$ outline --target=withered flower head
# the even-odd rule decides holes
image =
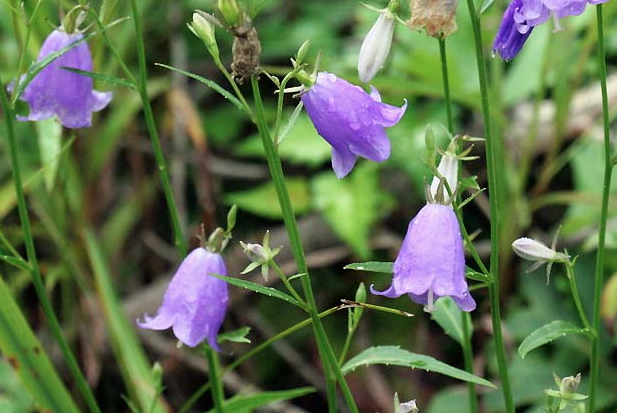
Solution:
[[[406,22],[410,29],[415,30],[424,28],[428,36],[437,37],[446,37],[457,30],[456,15],[458,0],[412,0],[410,4],[411,14],[411,18]]]

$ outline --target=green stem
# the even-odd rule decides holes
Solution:
[[[589,413],[594,413],[596,395],[600,364],[600,309],[604,272],[604,255],[607,220],[612,168],[610,138],[608,101],[606,77],[606,65],[603,28],[602,5],[596,6],[598,46],[597,50],[600,83],[602,96],[604,154],[604,174],[601,207],[600,222],[596,260],[592,325],[594,334],[592,338],[592,345],[590,363]]]
[[[224,413],[224,393],[222,381],[222,377],[219,372],[220,368],[219,364],[218,355],[215,350],[207,346],[206,351],[206,356],[208,364],[208,369],[211,386],[211,393],[216,413]]]
[[[567,277],[569,281],[571,291],[579,317],[585,328],[592,332],[594,332],[589,322],[582,305],[578,291],[574,274],[574,270],[572,262],[568,261],[564,264],[566,268]]]
[[[470,332],[471,319],[469,313],[465,312],[461,312],[463,339],[462,345],[465,369],[469,373],[473,374],[474,371],[473,366],[473,351],[471,339],[471,330]],[[468,394],[469,408],[471,413],[477,413],[478,411],[477,392],[473,383],[468,383]]]
[[[448,129],[451,134],[454,134],[454,130],[452,110],[452,103],[450,98],[450,94],[447,59],[445,38],[441,37],[437,39],[439,44],[444,92],[444,98],[446,106],[446,110]],[[465,312],[461,312],[461,316],[463,335],[462,347],[465,367],[466,371],[473,374],[473,351],[471,341],[471,332],[469,328],[471,324],[471,320],[469,314]],[[476,389],[474,383],[468,383],[468,400],[471,413],[477,413],[478,409]],[[481,268],[484,266],[471,242],[465,229],[464,233],[471,251],[475,252],[474,259],[481,264]],[[456,207],[457,218],[463,229],[462,223],[462,212]],[[452,196],[451,189],[453,188],[448,188],[451,196]],[[459,143],[459,151],[461,146]]]
[[[506,360],[506,355],[501,326],[499,287],[499,263],[500,231],[499,204],[498,195],[500,187],[505,187],[502,175],[497,173],[497,167],[499,149],[493,141],[491,127],[491,119],[489,107],[489,93],[487,76],[479,18],[473,0],[466,0],[471,20],[474,37],[484,123],[485,143],[490,209],[491,248],[490,253],[490,267],[491,281],[489,285],[489,293],[491,308],[491,316],[499,374],[501,381],[504,400],[507,413],[514,413],[515,409]]]
[[[49,322],[50,329],[59,346],[71,374],[89,409],[93,413],[102,413],[72,352],[62,333],[61,327],[45,290],[37,258],[25,196],[23,190],[20,168],[13,125],[15,114],[10,104],[1,77],[0,79],[0,97],[7,128],[7,137],[11,161],[11,165],[17,200],[17,206],[23,232],[27,258],[34,287],[44,313]]]
[[[306,326],[310,325],[313,321],[313,318],[308,318],[299,323],[294,325],[270,338],[241,356],[225,368],[223,370],[222,375],[234,369],[246,361],[267,348],[268,348],[275,342],[282,339]],[[195,403],[210,387],[211,383],[207,382],[194,393],[181,407],[177,413],[186,413]],[[325,317],[345,307],[340,305],[324,311],[318,314],[319,318]]]
[[[284,273],[274,260],[270,260],[270,264],[275,270],[275,271],[288,290],[292,295],[302,306],[306,308],[306,304],[304,300],[300,296],[290,282]]]
[[[287,231],[293,254],[300,273],[305,273],[301,280],[310,315],[312,319],[319,352],[326,374],[326,379],[330,380],[328,370],[331,369],[339,384],[347,404],[352,413],[359,413],[350,390],[337,362],[318,314],[315,299],[313,293],[300,235],[283,174],[281,162],[271,136],[265,117],[264,110],[257,79],[253,77],[251,81],[256,110],[256,122],[267,159],[269,168],[283,216],[283,220]],[[328,398],[337,398],[335,394],[328,394]],[[333,386],[327,385],[328,390]]]
[[[187,245],[183,235],[171,186],[165,159],[163,153],[151,105],[149,99],[147,89],[147,77],[146,60],[144,43],[140,20],[136,0],[131,0],[132,19],[135,27],[140,76],[139,77],[138,88],[143,108],[145,119],[159,172],[160,178],[172,223],[175,243],[177,249],[181,257],[186,256],[187,250]]]
[[[436,40],[438,40],[440,53],[442,73],[442,77],[444,92],[444,99],[446,106],[446,112],[448,129],[450,133],[454,133],[453,117],[450,93],[448,72],[446,52],[446,46],[444,37],[440,37]]]

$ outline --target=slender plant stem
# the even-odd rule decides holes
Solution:
[[[27,258],[34,287],[44,313],[49,323],[50,329],[60,348],[67,365],[85,402],[92,413],[102,413],[88,384],[80,369],[76,359],[62,333],[61,327],[45,290],[37,258],[22,182],[13,124],[15,116],[14,111],[10,104],[1,77],[0,79],[0,97],[7,128],[7,137],[11,161],[11,167],[17,199],[18,211],[22,227]]]
[[[256,110],[256,122],[261,138],[271,175],[275,188],[294,257],[300,273],[305,273],[301,280],[310,315],[312,319],[318,347],[326,375],[326,379],[330,380],[328,372],[330,368],[339,383],[342,392],[348,406],[352,413],[359,413],[350,390],[337,362],[318,314],[315,299],[313,293],[303,248],[295,216],[292,207],[285,181],[279,156],[271,136],[265,117],[264,110],[257,79],[253,77],[251,81]],[[336,398],[335,394],[329,394],[328,398]],[[328,390],[333,386],[327,385]]]
[[[582,305],[578,291],[574,274],[573,262],[568,261],[565,264],[567,276],[568,277],[571,291],[579,317],[585,328],[591,333],[593,332],[592,326],[589,322]]]
[[[306,304],[292,285],[287,277],[275,261],[271,260],[270,264],[275,270],[275,271],[288,290],[297,301],[304,307],[306,307]]]
[[[439,37],[438,39],[441,61],[442,75],[442,79],[444,91],[444,99],[446,106],[446,110],[447,124],[449,132],[453,134],[454,132],[453,118],[451,101],[449,84],[448,69],[447,64],[446,45],[444,37]]]
[[[139,77],[138,88],[143,108],[145,119],[159,172],[160,178],[171,219],[174,236],[174,241],[177,249],[182,257],[186,256],[187,252],[187,245],[183,236],[179,218],[170,182],[168,171],[162,149],[151,105],[149,99],[147,89],[147,75],[145,49],[139,14],[136,0],[131,0],[132,19],[135,27],[139,67]]]
[[[468,312],[461,312],[461,316],[463,339],[462,345],[465,369],[468,373],[474,374],[473,363],[473,351],[471,339],[471,318]],[[475,384],[471,383],[468,383],[468,394],[469,408],[471,413],[477,413],[478,409],[477,394]]]
[[[452,104],[450,94],[446,48],[446,44],[444,36],[437,39],[439,44],[442,72],[442,79],[444,90],[444,98],[446,106],[447,123],[449,132],[454,135],[454,128],[452,110]],[[463,340],[461,344],[463,353],[465,369],[473,375],[473,350],[471,340],[471,330],[470,332],[471,318],[467,312],[461,312],[461,323],[463,334]],[[477,413],[478,409],[476,389],[474,383],[468,383],[468,400],[471,413]],[[457,214],[461,214],[457,218],[462,222],[462,213],[457,207]],[[471,241],[467,244],[472,246]],[[459,151],[461,145],[459,143]],[[450,192],[453,188],[449,188]]]
[[[313,321],[313,318],[308,318],[294,325],[270,338],[236,359],[235,361],[224,368],[221,376],[237,367],[246,361],[270,346],[275,342],[282,339],[306,326],[310,325]],[[186,413],[193,405],[210,387],[211,383],[207,382],[194,393],[181,407],[177,413]],[[346,307],[343,305],[338,305],[340,306],[333,307],[318,314],[319,318],[325,317]]]
[[[499,203],[498,196],[500,186],[504,188],[503,175],[497,173],[497,167],[499,149],[493,141],[491,126],[491,119],[489,107],[489,93],[487,75],[481,33],[480,21],[473,0],[466,0],[471,20],[474,37],[484,123],[485,145],[490,207],[490,228],[491,236],[490,267],[491,281],[489,285],[489,293],[491,308],[491,315],[495,345],[498,366],[504,400],[507,413],[514,413],[515,409],[506,360],[506,355],[501,326],[499,286],[499,265],[500,231]]]
[[[596,259],[592,326],[594,334],[592,338],[592,344],[590,364],[590,380],[588,413],[594,413],[598,378],[599,380],[600,356],[600,309],[601,297],[604,275],[604,254],[610,189],[612,170],[609,119],[609,114],[606,75],[606,64],[604,44],[602,5],[596,5],[598,48],[597,52],[598,60],[598,66],[602,97],[603,127],[604,153],[604,171],[598,243]]]
[[[208,364],[209,380],[211,387],[211,393],[216,413],[224,413],[224,392],[221,377],[219,370],[220,370],[218,356],[214,350],[208,346],[206,349],[206,356]]]

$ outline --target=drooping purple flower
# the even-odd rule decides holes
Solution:
[[[92,78],[65,70],[60,67],[73,68],[91,72],[93,68],[91,55],[87,43],[82,42],[54,60],[47,66],[29,83],[21,97],[31,107],[28,117],[17,117],[22,121],[34,121],[46,119],[55,116],[63,126],[70,128],[81,128],[91,126],[92,112],[100,110],[107,106],[112,97],[112,92],[100,92],[93,90],[93,82]],[[69,34],[61,30],[55,30],[45,39],[38,56],[37,61],[41,61],[50,54],[57,51],[82,38],[82,33]]]
[[[316,83],[301,96],[303,104],[317,131],[332,147],[332,167],[338,178],[342,178],[350,172],[359,156],[381,163],[389,157],[391,148],[384,128],[394,126],[402,117],[406,109],[407,102],[400,108],[382,103],[378,91],[371,86],[371,94],[366,93],[363,89],[327,72],[320,72],[317,77]]]
[[[225,263],[220,255],[199,247],[187,255],[172,279],[165,293],[162,304],[155,317],[151,317],[146,314],[143,322],[137,321],[138,326],[146,329],[163,330],[173,326],[174,335],[183,343],[193,348],[206,338],[211,348],[219,350],[216,339],[225,315],[228,298],[228,288],[226,282],[209,274],[226,275]]]
[[[445,296],[450,296],[461,310],[469,312],[476,308],[476,304],[469,292],[465,277],[465,260],[463,248],[463,241],[456,216],[452,208],[448,205],[429,203],[422,208],[410,223],[402,245],[393,267],[394,274],[392,284],[388,289],[382,292],[377,291],[370,287],[372,293],[392,298],[396,298],[406,293],[413,301],[425,305],[429,311],[433,308],[433,303],[438,299]]]
[[[558,20],[567,16],[579,15],[584,11],[587,4],[597,5],[609,0],[513,0],[505,11],[500,27],[493,46],[493,52],[499,55],[503,60],[511,60],[521,49],[534,27],[545,22],[551,17],[554,22],[556,31],[562,29]]]
[[[514,18],[515,13],[522,7],[522,0],[513,0],[509,5],[504,14],[493,46],[493,53],[497,54],[504,60],[510,60],[519,53],[534,28],[529,26],[521,32]]]

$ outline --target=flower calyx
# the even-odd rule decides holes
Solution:
[[[282,246],[272,249],[270,248],[269,243],[270,234],[267,230],[263,238],[262,244],[249,243],[239,242],[245,254],[252,262],[240,273],[242,274],[246,274],[252,271],[258,267],[261,267],[261,272],[264,279],[266,282],[268,279],[270,264],[282,248]]]

